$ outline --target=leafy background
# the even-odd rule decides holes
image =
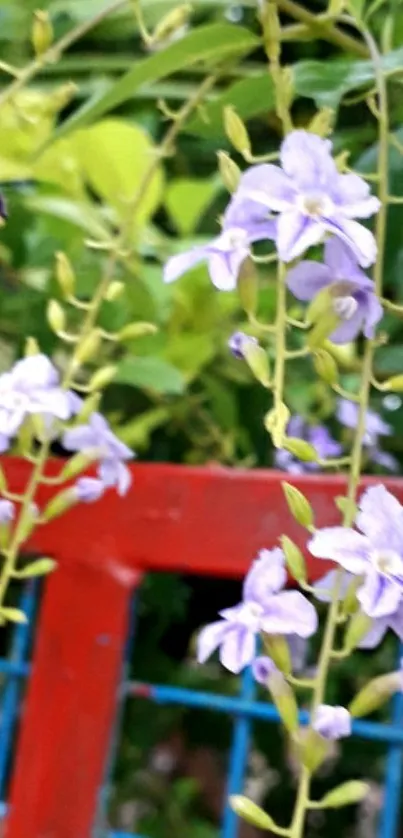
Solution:
[[[162,98],[175,110],[194,92],[205,74],[220,66],[217,86],[181,133],[174,156],[160,162],[131,235],[136,254],[118,268],[127,288],[119,301],[105,304],[102,326],[112,331],[135,319],[156,323],[159,332],[127,344],[115,354],[119,369],[116,381],[108,390],[104,410],[141,459],[191,463],[217,462],[241,466],[271,466],[272,451],[260,419],[267,408],[266,396],[241,364],[228,355],[227,338],[245,320],[236,293],[217,293],[202,265],[170,287],[162,285],[161,265],[172,254],[210,239],[228,199],[217,172],[216,151],[231,151],[223,130],[223,107],[230,102],[247,122],[256,155],[277,149],[280,137],[271,83],[261,47],[254,0],[237,4],[223,0],[195,0],[190,29],[152,53],[143,48],[131,3],[90,32],[56,63],[46,66],[30,86],[0,112],[0,177],[10,216],[0,238],[0,366],[3,371],[22,350],[26,336],[32,334],[62,367],[65,355],[48,328],[45,315],[48,298],[57,296],[53,262],[55,250],[65,251],[77,269],[79,295],[90,295],[99,275],[103,254],[87,246],[87,240],[103,241],[124,222],[127,201],[139,185],[144,168],[167,127],[158,103]],[[217,795],[220,803],[231,726],[222,719],[177,709],[153,708],[133,700],[126,710],[112,787],[111,822],[160,838],[173,834],[207,838],[217,834]],[[133,672],[137,678],[234,691],[237,685],[213,664],[202,671],[192,666],[194,630],[214,617],[218,608],[236,600],[239,586],[197,579],[178,579],[164,575],[146,580],[141,600]],[[295,125],[307,126],[319,107],[336,111],[335,152],[348,148],[356,168],[372,172],[376,153],[376,127],[362,96],[373,86],[373,67],[365,57],[342,53],[337,46],[307,30],[302,39],[292,40],[292,17],[285,15],[284,61],[292,67]],[[403,10],[401,2],[351,2],[359,13],[371,12],[371,25],[385,47],[384,65],[390,76],[391,127],[402,142]],[[294,412],[328,423],[336,434],[342,433],[334,422],[334,396],[316,379],[309,361],[292,364],[286,384],[287,401]],[[271,771],[269,804],[281,822],[289,809],[292,779],[279,785],[276,772],[285,760],[283,742],[271,728],[257,729],[249,779]],[[0,0],[1,59],[22,66],[29,60],[31,22],[36,0]],[[392,299],[403,298],[403,207],[392,207],[389,218],[385,286]],[[57,37],[105,8],[107,0],[48,0],[41,5],[50,12]],[[331,691],[341,704],[362,677],[391,665],[393,650],[387,642],[375,656],[345,664]],[[337,761],[335,780],[364,771],[379,780],[383,760],[376,746],[348,744],[343,768]],[[402,371],[403,333],[400,320],[387,316],[384,323],[390,341],[377,354],[377,371],[380,376]],[[374,403],[396,430],[388,448],[401,457],[401,398],[379,396]],[[261,274],[260,319],[272,319],[275,303],[274,280],[268,268]],[[147,0],[143,4],[145,21],[152,29],[175,4],[169,0]],[[331,834],[353,829],[359,834],[358,819],[351,811],[334,814],[325,827]],[[390,156],[390,183],[395,195],[403,192],[403,156],[394,148]],[[344,387],[354,389],[358,384],[354,346],[342,353]],[[74,100],[58,107],[59,87],[72,81],[78,86]],[[316,16],[325,6],[313,0],[303,5]],[[216,779],[214,792],[205,787],[209,773]],[[324,829],[322,821],[311,823],[312,835]],[[164,743],[165,764],[159,754]]]

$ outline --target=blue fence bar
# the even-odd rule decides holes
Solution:
[[[251,727],[251,720],[246,714],[238,714],[235,720],[232,745],[230,754],[227,789],[222,825],[222,838],[238,838],[239,820],[229,805],[228,800],[230,795],[242,793],[243,789],[249,751]],[[255,695],[255,682],[250,667],[243,672],[241,683],[240,700],[247,703],[253,702]]]

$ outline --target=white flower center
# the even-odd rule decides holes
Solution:
[[[330,215],[332,213],[334,206],[330,198],[326,194],[313,192],[298,196],[297,203],[298,208],[303,214],[312,218],[317,218]]]
[[[223,248],[228,250],[239,249],[248,247],[248,234],[245,229],[233,227],[223,233],[220,238]]]
[[[336,297],[333,302],[333,308],[338,317],[344,320],[350,320],[356,312],[358,307],[358,303],[353,296],[342,296],[340,297]]]
[[[372,552],[371,559],[378,571],[387,576],[396,576],[401,574],[403,569],[403,564],[402,559],[397,552],[391,549],[383,549],[381,550],[375,550]]]

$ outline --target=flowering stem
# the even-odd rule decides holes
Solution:
[[[314,33],[319,34],[323,39],[340,47],[343,51],[352,52],[364,58],[368,58],[368,52],[362,43],[336,27],[331,20],[325,21],[319,16],[309,11],[302,6],[292,0],[277,0],[279,8],[291,17],[298,21],[307,25]]]
[[[275,339],[275,366],[273,384],[274,410],[278,411],[281,407],[283,403],[283,392],[285,372],[286,356],[286,329],[287,325],[286,318],[286,294],[285,271],[285,265],[280,261],[278,261],[277,272],[277,303],[275,325],[276,338]]]

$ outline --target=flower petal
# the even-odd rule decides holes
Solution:
[[[337,169],[331,154],[332,144],[330,140],[320,138],[318,135],[302,130],[296,130],[287,135],[281,146],[280,156],[282,167],[289,177],[297,182],[298,186],[307,187],[314,190],[322,189],[330,186],[337,174]]]
[[[241,266],[249,251],[244,249],[240,249],[229,254],[217,252],[212,252],[209,257],[208,266],[210,278],[215,287],[223,291],[230,291],[236,289],[238,274]]]
[[[342,174],[338,176],[333,189],[333,197],[342,210],[343,214],[348,218],[368,218],[377,212],[382,204],[377,197],[371,194],[369,185],[359,176],[355,174]]]
[[[229,624],[220,620],[204,627],[200,632],[197,639],[197,659],[199,663],[204,663],[222,642],[225,635],[229,629]]]
[[[389,617],[384,617],[379,619],[374,620],[371,628],[358,645],[358,648],[363,649],[372,649],[376,647],[381,643],[388,628]],[[402,622],[402,633],[403,631],[403,620]]]
[[[317,530],[308,544],[308,548],[312,555],[318,558],[333,560],[346,570],[354,574],[366,573],[369,565],[369,559],[368,554],[371,546],[367,538],[354,530],[350,528],[338,527],[330,527]]]
[[[395,497],[382,485],[369,487],[361,496],[359,503],[359,512],[356,519],[356,525],[369,539],[373,547],[380,549],[396,550],[403,556],[403,508]]]
[[[360,332],[363,326],[365,313],[360,305],[355,313],[348,320],[342,320],[339,326],[331,334],[329,338],[334,344],[341,345],[352,342]]]
[[[234,625],[225,634],[222,641],[219,655],[222,665],[232,673],[237,674],[253,661],[255,653],[256,642],[254,633],[242,626]]]
[[[383,308],[378,298],[374,292],[367,295],[365,318],[364,327],[363,331],[366,338],[372,339],[374,336],[374,332],[376,324],[383,318]]]
[[[376,464],[390,471],[394,472],[398,472],[400,469],[400,465],[397,459],[393,455],[388,452],[383,451],[376,446],[372,446],[372,447],[368,449],[368,455],[372,463]]]
[[[289,208],[294,202],[296,193],[295,188],[292,182],[282,170],[277,166],[269,164],[264,164],[250,167],[241,177],[237,192],[239,199],[246,198],[258,203],[275,212],[281,212]]]
[[[361,279],[365,282],[372,284],[361,269],[350,247],[342,240],[336,236],[332,236],[325,241],[324,252],[324,261],[332,273],[332,280],[346,280],[350,279],[356,281]]]
[[[325,227],[319,222],[302,214],[298,210],[292,209],[281,214],[278,219],[277,224],[277,234],[276,243],[280,259],[286,263],[291,261],[305,252],[308,248],[321,242],[325,232]]]
[[[299,300],[308,301],[317,295],[317,293],[332,282],[334,278],[327,266],[311,260],[303,261],[288,272],[286,278],[286,282],[287,286],[293,295]]]
[[[14,385],[17,384],[25,392],[39,388],[43,388],[56,387],[59,383],[59,374],[54,366],[46,355],[40,353],[25,358],[15,363],[11,374],[13,379]]]
[[[351,249],[357,260],[362,267],[368,267],[375,262],[377,254],[377,247],[375,239],[372,233],[359,222],[337,216],[337,221],[329,218],[326,222],[326,229],[335,235],[340,237]]]
[[[283,552],[279,547],[272,550],[264,549],[260,551],[258,557],[253,563],[245,579],[243,587],[243,600],[254,602],[264,605],[267,599],[284,587],[287,576],[285,568],[285,560]]]
[[[332,598],[332,591],[334,587],[336,579],[337,570],[331,570],[327,573],[313,585],[315,598],[322,602],[330,602]],[[345,595],[353,577],[350,573],[343,573],[340,589],[339,600],[343,598]]]
[[[403,591],[403,586],[401,587],[394,581],[379,573],[372,567],[363,584],[357,593],[357,597],[365,614],[371,617],[378,618],[384,617],[394,613],[397,609],[402,597]]]
[[[261,627],[264,632],[268,634],[295,634],[303,638],[311,636],[316,630],[318,622],[317,614],[313,605],[298,591],[285,591],[272,597],[270,604],[266,606],[265,613],[261,620]]]
[[[392,631],[394,631],[401,641],[403,641],[403,602],[401,602],[395,613],[392,614],[388,619],[389,626]]]
[[[163,272],[163,280],[166,284],[174,281],[202,261],[208,258],[208,247],[203,246],[194,248],[184,253],[173,256],[165,264]]]

